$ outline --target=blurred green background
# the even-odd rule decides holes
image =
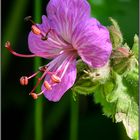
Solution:
[[[93,103],[93,96],[86,97],[81,95],[76,103],[72,99],[71,92],[66,93],[59,103],[48,102],[43,96],[39,102],[34,100],[28,95],[33,85],[33,81],[29,83],[29,86],[23,88],[19,83],[19,78],[24,75],[30,75],[34,70],[34,59],[18,58],[10,54],[4,47],[5,42],[8,40],[11,42],[12,46],[17,52],[24,53],[29,53],[27,41],[29,30],[30,32],[30,24],[24,22],[24,17],[31,15],[33,18],[36,17],[35,9],[40,11],[40,15],[46,14],[46,8],[47,0],[39,0],[36,9],[35,6],[36,0],[2,0],[2,63],[1,61],[2,67],[2,139],[5,140],[13,139],[16,140],[56,140],[54,139],[68,140],[129,140],[123,127],[122,124],[117,124],[113,123],[111,119],[106,118],[102,113],[101,106]],[[138,0],[90,0],[91,5],[92,9],[92,15],[98,19],[102,24],[107,26],[111,24],[110,23],[107,17],[112,17],[117,20],[124,36],[124,41],[128,43],[131,46],[133,42],[133,37],[136,32],[138,35]],[[41,60],[44,65],[48,62],[45,60]],[[41,20],[41,17],[37,17],[37,20]]]

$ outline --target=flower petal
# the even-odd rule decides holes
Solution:
[[[69,65],[62,79],[61,78],[61,82],[55,85],[52,89],[53,90],[48,90],[44,92],[45,97],[49,100],[52,101],[56,102],[60,100],[60,99],[68,89],[72,87],[75,81],[76,77],[76,60],[73,60]],[[45,79],[46,80],[47,80],[48,82],[49,78],[47,75]],[[42,89],[43,91],[45,87],[43,86],[45,85],[42,85]]]
[[[31,52],[39,56],[46,58],[53,58],[59,55],[62,49],[63,48],[64,48],[66,44],[63,42],[53,30],[51,30],[48,35],[48,39],[44,41],[40,38],[42,37],[41,35],[37,35],[32,32],[32,30],[29,34],[28,41],[29,48]],[[45,35],[50,28],[48,21],[46,17],[47,16],[42,16],[42,24],[37,24],[37,25],[43,34]]]
[[[84,22],[79,24],[76,28],[73,34],[72,43],[73,47],[77,49],[78,50],[78,54],[80,55],[84,62],[91,66],[95,68],[100,67],[101,67],[106,64],[110,56],[112,49],[112,45],[110,40],[109,31],[96,20],[97,19],[92,18]]]
[[[50,0],[50,1],[47,7],[47,11],[48,17],[50,21],[51,26],[55,29],[58,34],[63,37],[64,40],[70,43],[71,41],[71,36],[73,31],[77,24],[89,18],[90,16],[90,7],[87,1],[88,0]]]

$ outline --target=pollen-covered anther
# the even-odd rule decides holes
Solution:
[[[33,33],[37,35],[41,34],[41,32],[39,28],[35,25],[31,25],[33,26],[31,28]]]
[[[50,84],[46,81],[44,81],[44,87],[48,90],[52,90],[52,88]]]
[[[60,83],[61,81],[60,77],[57,76],[53,74],[51,77],[51,80],[55,83]]]
[[[20,79],[20,84],[24,86],[24,85],[28,85],[28,77],[26,76],[22,76]]]
[[[35,93],[31,93],[29,94],[33,97],[32,98],[36,100],[38,97],[39,96]]]
[[[20,84],[23,85],[28,85],[28,83],[29,79],[30,79],[36,76],[39,72],[38,70],[37,72],[36,72],[30,76],[29,77],[25,76],[22,76],[20,79]]]

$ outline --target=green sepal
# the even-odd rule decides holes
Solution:
[[[123,38],[122,34],[120,30],[120,28],[117,22],[117,21],[110,17],[109,20],[111,21],[112,25],[108,27],[110,34],[110,38],[112,43],[112,47],[115,48],[120,47],[123,42]]]
[[[76,93],[86,95],[93,94],[93,93],[98,86],[98,84],[93,84],[93,82],[91,80],[87,79],[79,79],[78,83],[77,81],[76,83],[73,87],[72,90]]]

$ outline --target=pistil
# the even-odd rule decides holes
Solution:
[[[29,55],[25,54],[21,54],[17,53],[13,50],[12,51],[11,45],[9,41],[8,40],[5,44],[5,47],[14,55],[19,57],[23,57],[27,58],[36,57],[36,55],[34,54]]]

